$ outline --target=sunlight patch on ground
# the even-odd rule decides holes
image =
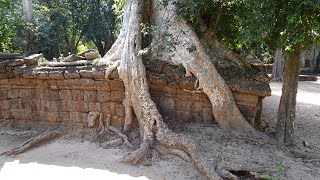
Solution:
[[[118,174],[115,172],[111,172],[107,170],[102,170],[90,168],[82,168],[73,166],[71,167],[67,167],[61,166],[40,164],[35,162],[29,163],[24,164],[19,162],[18,160],[11,162],[6,162],[0,171],[0,180],[19,180],[23,179],[42,180],[50,180],[67,179],[74,180],[103,179],[128,180],[147,180],[149,179],[143,176],[139,177],[133,177],[129,175],[125,174]]]
[[[311,92],[304,89],[303,90],[303,85],[305,84],[299,84],[299,87],[297,95],[297,102],[320,106],[320,88],[318,92],[312,91]],[[276,83],[272,82],[271,84],[270,82],[270,86],[272,90],[272,95],[275,95],[280,97],[282,93],[282,84],[280,83]],[[309,82],[307,83],[314,84],[319,84],[320,82]],[[318,90],[315,88],[314,88],[314,89]]]

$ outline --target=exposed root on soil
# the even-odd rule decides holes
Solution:
[[[104,128],[104,130],[106,130],[116,134],[121,138],[113,140],[100,144],[103,148],[107,148],[119,146],[123,144],[124,144],[130,148],[132,148],[134,147],[129,141],[127,136],[118,129],[115,127],[111,126],[111,115],[107,114],[106,117],[106,124]],[[99,117],[99,121],[101,125],[103,121],[103,113],[100,113]]]
[[[1,155],[4,155],[13,157],[18,154],[20,154],[40,145],[48,142],[60,136],[60,134],[59,132],[54,130],[50,132],[44,133],[36,137],[30,139],[18,147],[12,149],[8,151],[1,153]]]

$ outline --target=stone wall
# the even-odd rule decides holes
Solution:
[[[9,66],[0,64],[0,120],[14,120],[24,122],[33,122],[58,125],[69,124],[75,125],[81,127],[86,127],[88,113],[92,111],[97,111],[112,115],[112,125],[122,125],[124,122],[124,108],[122,104],[124,97],[124,87],[122,81],[118,80],[118,75],[116,71],[113,72],[109,80],[104,79],[105,69],[92,66],[70,67],[63,67]],[[165,120],[172,122],[197,122],[212,123],[214,119],[211,108],[211,103],[205,94],[201,93],[192,92],[193,86],[195,82],[195,78],[184,78],[182,74],[171,72],[175,69],[169,68],[157,72],[147,67],[151,95],[158,107]],[[270,94],[270,89],[262,92],[255,90],[253,85],[250,89],[243,88],[235,82],[228,85],[233,92],[237,103],[246,118],[251,124],[256,126],[260,119],[261,113],[262,101],[263,97]],[[167,77],[168,71],[171,76],[175,76],[175,82],[171,77]]]

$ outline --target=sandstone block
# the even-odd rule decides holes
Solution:
[[[119,105],[116,106],[116,116],[121,117],[125,117],[125,110],[124,106],[119,104]]]
[[[160,100],[160,101],[159,105],[161,109],[164,109],[171,110],[175,109],[175,103],[173,98],[163,98],[161,99]]]
[[[69,122],[70,120],[70,113],[68,112],[59,112],[60,117],[60,121],[65,122]]]
[[[32,119],[31,115],[31,111],[30,110],[20,109],[10,109],[10,112],[14,119],[17,120],[28,120]]]
[[[61,121],[60,118],[59,112],[47,112],[47,117],[46,118],[48,122],[52,124],[56,124],[60,122]]]
[[[190,111],[177,111],[176,114],[176,119],[179,121],[187,122],[191,120],[191,115]]]
[[[81,86],[92,86],[90,87],[95,86],[97,86],[95,84],[95,80],[91,79],[80,79],[80,82]]]
[[[71,90],[60,90],[59,93],[60,99],[65,100],[72,100],[72,97]]]
[[[74,68],[67,68],[64,73],[65,80],[66,79],[79,79],[80,77],[80,75],[78,71]]]
[[[10,99],[10,109],[22,109],[23,107],[22,108],[22,103],[20,98],[13,98],[15,99]]]
[[[122,102],[125,97],[124,92],[125,91],[119,91],[113,90],[115,91],[111,91],[111,101],[121,101]]]
[[[10,100],[0,100],[0,110],[8,110],[10,108],[9,101]]]
[[[84,101],[87,102],[93,102],[97,101],[97,91],[84,91]]]
[[[59,91],[57,90],[44,90],[44,99],[50,100],[51,101],[60,100],[60,98]]]
[[[116,116],[112,116],[111,123],[111,125],[118,126],[120,126],[124,124],[124,119],[120,117]]]
[[[81,112],[88,112],[89,110],[88,104],[86,102],[80,101],[73,101],[73,102],[71,106],[72,111]]]
[[[97,80],[101,80],[105,79],[105,72],[103,71],[92,71],[92,78]]]
[[[82,115],[82,113],[78,112],[70,112],[70,120],[75,123],[81,123]]]
[[[101,103],[99,102],[89,102],[88,105],[88,111],[99,111],[100,113],[101,109]]]
[[[12,117],[10,110],[0,110],[0,121],[2,119],[6,120],[11,119],[13,119],[13,115]]]
[[[83,91],[77,90],[71,90],[72,100],[84,100],[84,95]]]
[[[201,102],[197,102],[197,101],[193,103],[192,106],[192,111],[195,112],[202,112],[202,103]]]
[[[79,73],[81,77],[81,78],[85,78],[90,79],[93,77],[92,72],[93,71],[89,70],[83,69],[84,70],[80,70]]]
[[[212,109],[213,108],[203,108],[203,121],[206,123],[212,123],[214,120]]]
[[[192,101],[178,100],[176,100],[176,110],[179,111],[191,111],[192,105]]]
[[[122,81],[116,80],[111,80],[110,82],[109,80],[109,85],[111,90],[119,90],[124,91],[124,86]]]
[[[111,93],[108,91],[98,91],[97,94],[97,101],[100,102],[107,102],[111,100]]]
[[[10,98],[9,94],[10,96],[11,94],[11,90],[7,91],[6,89],[0,89],[0,100],[4,100]]]
[[[252,95],[248,94],[246,94],[234,93],[234,97],[237,104],[240,105],[254,107],[256,107],[258,104],[259,97],[257,96]]]

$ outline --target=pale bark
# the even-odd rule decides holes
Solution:
[[[282,54],[282,50],[281,48],[277,48],[275,54],[273,67],[271,77],[270,77],[272,81],[282,81],[283,79],[283,69]]]
[[[155,104],[150,95],[148,82],[146,76],[146,70],[143,63],[141,52],[142,48],[141,25],[143,23],[143,10],[151,8],[149,7],[144,7],[144,1],[138,0],[127,0],[120,35],[114,44],[104,57],[99,61],[98,65],[107,65],[107,72],[111,72],[114,68],[118,67],[119,77],[124,82],[125,92],[125,99],[123,103],[125,107],[125,131],[129,131],[132,123],[133,111],[138,119],[141,137],[141,141],[140,148],[126,155],[121,162],[136,164],[140,160],[147,159],[145,156],[156,150],[158,146],[169,148],[170,152],[186,159],[191,160],[200,172],[210,179],[221,179],[214,169],[211,168],[201,156],[198,144],[191,138],[184,134],[177,134],[172,132],[165,123]],[[158,53],[158,57],[162,56],[172,63],[177,64],[181,64],[185,67],[186,71],[192,73],[199,81],[199,86],[208,96],[213,106],[212,110],[216,120],[222,128],[247,133],[255,131],[244,118],[236,105],[231,92],[223,78],[218,73],[202,46],[192,28],[187,25],[187,22],[176,14],[175,4],[172,0],[167,7],[152,7],[152,21],[159,30],[153,34],[154,41],[159,41],[161,44],[161,36],[166,32],[177,38],[178,42],[172,47],[174,52],[168,53]],[[156,1],[151,1],[153,5],[157,5]],[[189,47],[196,47],[191,52]],[[106,77],[110,74],[106,72]],[[118,139],[117,141],[112,143],[118,143]]]
[[[298,86],[300,66],[299,59],[300,61],[300,49],[296,47],[292,52],[288,52],[285,58],[284,77],[283,82],[282,93],[279,106],[278,112],[278,116],[276,128],[276,138],[279,142],[291,145],[293,144],[294,126],[295,117],[296,101],[296,95]]]

